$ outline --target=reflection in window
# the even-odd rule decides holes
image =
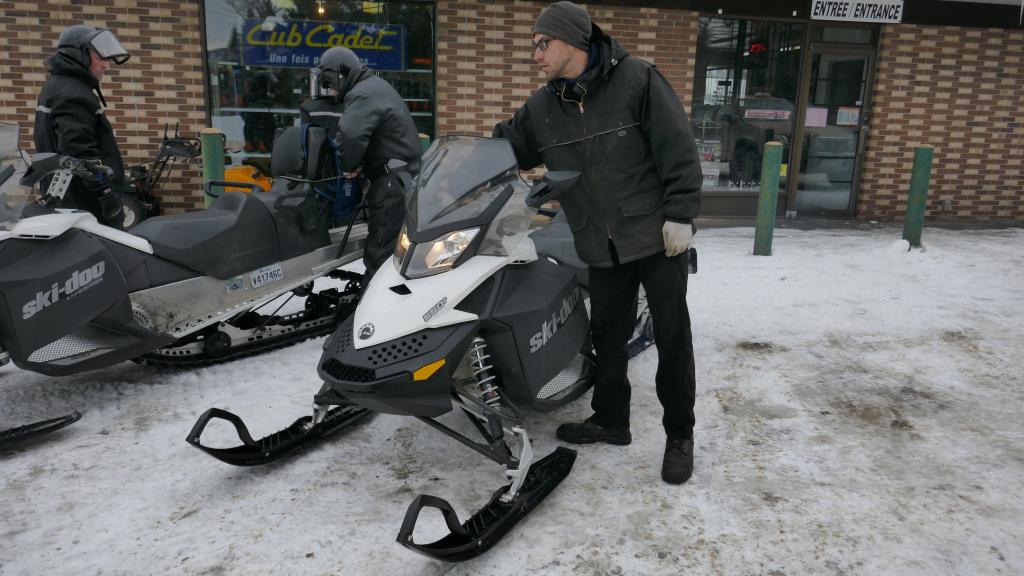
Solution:
[[[778,141],[784,144],[783,163],[788,156],[795,122],[795,107],[803,26],[795,23],[761,22],[702,17],[700,21],[692,119],[704,176],[704,189],[716,191],[755,191],[759,186],[764,142]],[[784,190],[786,170],[779,184]]]
[[[396,89],[406,102],[420,132],[434,137],[434,65],[435,31],[434,3],[429,1],[273,0],[205,0],[211,114],[214,126],[225,132],[228,151],[238,161],[265,164],[269,158],[275,133],[298,122],[300,105],[310,94],[310,70],[327,48],[338,44],[354,49],[369,66]]]

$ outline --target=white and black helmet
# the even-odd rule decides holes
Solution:
[[[101,59],[113,61],[117,65],[124,64],[131,56],[110,30],[83,25],[74,25],[65,29],[58,38],[58,53],[66,55],[86,68],[90,66],[91,61],[89,49],[91,48]]]
[[[311,90],[313,98],[330,97],[342,98],[347,90],[346,79],[354,72],[362,71],[367,67],[352,50],[344,47],[333,47],[324,52],[318,63],[312,70],[312,83]]]

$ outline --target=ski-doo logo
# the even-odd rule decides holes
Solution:
[[[62,283],[54,282],[48,290],[37,292],[35,298],[25,303],[22,308],[24,320],[28,320],[39,312],[55,304],[62,299],[70,299],[100,283],[105,271],[105,261],[100,261],[89,268],[72,272],[69,278]]]
[[[360,327],[358,337],[363,340],[370,338],[374,334],[375,330],[375,326],[371,323],[367,323]]]
[[[569,321],[580,301],[580,291],[577,286],[567,297],[562,300],[561,307],[551,315],[551,319],[542,323],[541,330],[533,335],[530,339],[530,354],[534,353],[547,344],[562,327]]]

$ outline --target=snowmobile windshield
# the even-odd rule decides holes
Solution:
[[[19,219],[23,208],[32,198],[32,189],[22,186],[19,182],[29,165],[24,154],[19,145],[19,128],[17,124],[10,124],[0,123],[0,230],[10,230]]]
[[[517,162],[511,145],[507,140],[467,136],[440,137],[425,153],[408,202],[409,237],[414,242],[425,242],[446,233],[483,227],[485,234],[477,254],[506,255],[525,233],[535,211],[524,204],[530,187],[519,175]]]

